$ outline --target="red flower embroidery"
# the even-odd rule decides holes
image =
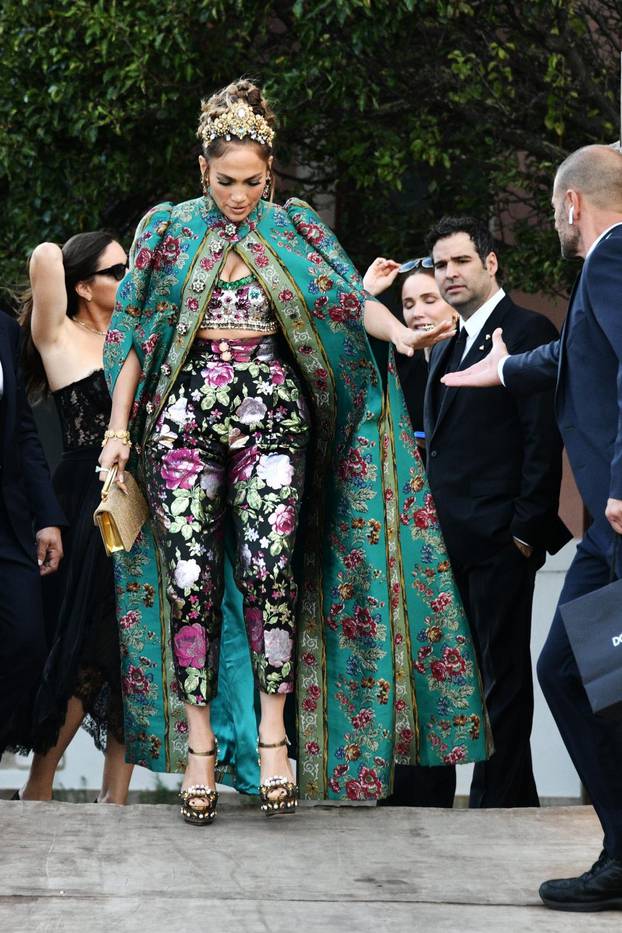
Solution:
[[[431,602],[431,607],[434,612],[440,612],[446,608],[452,603],[453,599],[450,593],[445,592],[441,592],[436,599]]]

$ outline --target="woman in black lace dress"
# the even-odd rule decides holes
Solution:
[[[62,248],[49,242],[37,246],[30,261],[31,295],[24,303],[20,320],[26,331],[24,368],[30,397],[53,394],[63,434],[63,458],[54,476],[55,490],[70,525],[63,535],[65,557],[61,569],[52,582],[45,581],[43,594],[50,651],[35,702],[31,747],[36,751],[28,779],[20,794],[20,799],[51,799],[55,771],[64,752],[83,721],[99,749],[105,751],[105,765],[99,802],[125,803],[133,767],[124,760],[119,641],[115,615],[113,570],[91,516],[100,500],[101,487],[95,470],[110,412],[111,403],[102,368],[103,345],[119,282],[127,269],[127,257],[122,247],[107,233],[97,232],[74,235]]]

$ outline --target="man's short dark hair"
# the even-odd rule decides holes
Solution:
[[[429,231],[426,237],[426,248],[429,255],[431,255],[435,244],[440,240],[458,233],[465,233],[470,237],[483,264],[490,253],[495,251],[495,241],[486,224],[476,218],[469,216],[443,216]]]

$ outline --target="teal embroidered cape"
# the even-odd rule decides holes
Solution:
[[[482,760],[489,750],[489,736],[469,629],[452,576],[432,500],[393,364],[385,390],[363,323],[364,294],[361,279],[332,233],[306,203],[291,199],[284,207],[262,202],[243,225],[233,225],[203,197],[179,205],[159,204],[140,223],[132,249],[130,271],[122,283],[105,347],[105,367],[110,391],[132,346],[138,355],[143,369],[132,413],[131,432],[136,452],[129,466],[143,483],[142,448],[186,358],[211,290],[230,250],[236,250],[269,295],[310,406],[314,430],[299,534],[296,704],[299,784],[303,798],[375,799],[390,793],[394,763],[434,765]],[[115,555],[116,590],[122,654],[127,759],[156,771],[177,771],[185,768],[187,727],[174,680],[168,632],[168,605],[152,528],[147,523],[131,552]],[[257,791],[255,692],[239,594],[228,569],[217,699],[212,707],[224,778],[246,793]],[[198,297],[188,283],[201,269],[205,287]]]

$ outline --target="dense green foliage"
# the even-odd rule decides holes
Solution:
[[[168,197],[178,200],[199,193],[195,131],[200,97],[244,73],[261,80],[280,118],[278,149],[281,188],[314,201],[324,194],[336,194],[336,231],[359,265],[378,253],[404,258],[422,253],[424,230],[442,212],[469,211],[495,219],[500,237],[516,242],[504,258],[510,281],[532,290],[563,291],[571,271],[558,261],[558,245],[550,223],[550,185],[555,165],[571,150],[585,143],[618,139],[618,39],[622,31],[622,6],[618,0],[327,0],[264,3],[246,0],[5,0],[0,9],[0,192],[4,209],[0,248],[0,283],[11,283],[23,276],[26,253],[42,238],[62,240],[76,231],[107,225],[128,239],[138,217],[151,204]]]

